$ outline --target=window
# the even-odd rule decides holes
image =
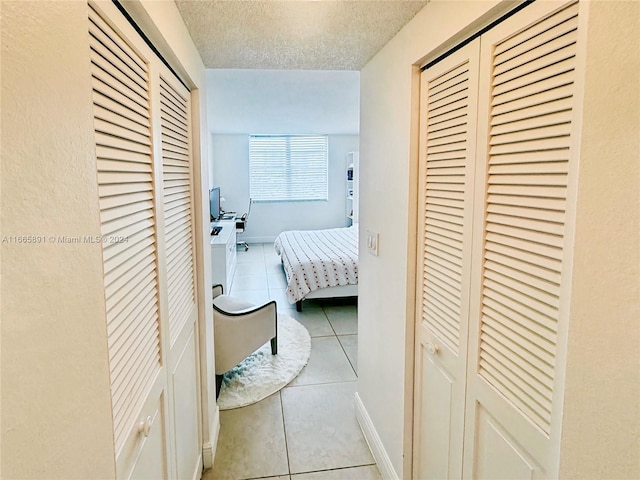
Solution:
[[[261,202],[278,201],[311,201],[328,199],[328,143],[327,136],[268,135],[251,135],[250,140],[250,196],[253,201]]]

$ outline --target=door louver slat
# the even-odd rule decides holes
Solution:
[[[130,336],[126,336],[125,340],[119,343],[113,342],[111,347],[113,354],[113,369],[116,374],[120,375],[124,375],[124,383],[126,384],[133,379],[135,379],[135,372],[131,371],[128,366],[128,362],[130,358],[144,357],[144,349],[138,349],[134,351],[129,358],[124,358],[121,354],[123,351],[131,349],[134,346],[141,346],[143,342],[151,341],[153,339],[147,339],[149,333],[156,328],[148,322],[136,322],[134,323],[129,323],[129,327],[126,330],[134,333]],[[137,319],[144,319],[153,316],[157,311],[152,299],[147,299],[146,303],[141,302],[139,307],[133,311],[131,317]]]
[[[511,50],[500,56],[496,56],[495,63],[494,75],[498,76],[508,71],[517,72],[519,68],[522,68],[523,61],[530,67],[535,67],[537,63],[544,66],[549,63],[544,57],[548,55],[554,55],[561,52],[576,41],[577,37],[577,29],[565,29],[560,25],[548,31],[544,39],[538,38],[545,41],[528,44],[521,44],[521,47],[526,46],[526,51],[523,48]],[[563,58],[561,53],[560,58]]]
[[[455,280],[448,277],[440,272],[436,265],[431,273],[425,273],[424,278],[424,282],[430,282],[434,289],[437,285],[438,286],[450,293],[454,295],[459,295],[460,293],[459,285],[457,284]]]
[[[132,48],[117,35],[113,35],[115,32],[92,10],[89,16],[90,23],[89,28],[89,32],[92,38],[91,44],[91,48],[97,55],[92,55],[92,64],[98,66],[102,64],[102,59],[105,58],[117,68],[123,76],[118,74],[114,75],[114,82],[119,82],[128,86],[126,88],[135,89],[139,87],[139,91],[143,97],[146,96],[148,75],[147,74],[147,68],[145,63]],[[104,53],[101,56],[99,52]]]
[[[520,357],[534,369],[543,373],[552,381],[553,375],[553,359],[547,350],[542,349],[539,345],[529,340],[527,336],[520,334],[517,329],[515,330],[510,329],[508,322],[500,323],[499,319],[497,314],[489,308],[484,308],[483,313],[496,319],[496,322],[491,325],[487,324],[483,324],[482,329],[483,341],[489,343],[496,342],[501,345],[510,350]]]
[[[532,104],[523,108],[503,111],[502,113],[496,113],[498,106],[494,111],[494,115],[491,120],[491,126],[496,127],[507,124],[507,128],[517,129],[521,122],[540,122],[540,116],[543,122],[535,124],[537,126],[546,124],[551,119],[555,116],[561,116],[570,119],[571,115],[571,97],[563,97],[556,100],[553,100],[539,104]],[[500,127],[495,130],[500,133]]]
[[[119,89],[118,86],[114,86],[108,83],[109,79],[107,77],[106,81],[102,81],[99,77],[92,76],[93,89],[106,97],[143,117],[145,116],[146,112],[145,106],[139,102],[137,98],[123,94]]]
[[[533,46],[546,43],[550,37],[557,36],[557,28],[562,28],[566,29],[566,23],[573,23],[578,13],[578,5],[574,3],[550,16],[530,26],[522,32],[507,39],[495,46],[494,55],[497,62],[504,52],[510,51],[515,54],[519,54],[530,49]]]
[[[95,130],[110,136],[127,138],[131,141],[140,144],[149,146],[149,138],[142,133],[137,132],[131,128],[127,128],[121,124],[117,125],[112,123],[107,119],[103,119],[98,116],[94,121]],[[114,121],[118,121],[115,118]]]
[[[522,376],[530,378],[533,383],[539,384],[542,389],[552,390],[553,386],[553,379],[548,365],[541,363],[537,357],[521,349],[513,341],[509,345],[509,350],[515,355],[504,361],[511,362],[515,361],[518,362],[527,362],[537,367],[528,369]],[[489,334],[485,336],[486,344],[491,350],[492,354],[503,355],[499,352],[502,341],[493,337],[499,337],[498,333],[494,332],[493,336]]]
[[[457,133],[461,130],[466,131],[466,127],[467,123],[465,110],[461,108],[461,110],[449,112],[440,116],[432,117],[429,122],[430,129],[425,138],[431,138],[439,136],[444,132],[448,134],[447,132],[453,132]]]
[[[114,341],[119,337],[119,330],[130,328],[131,325],[121,322],[137,308],[141,305],[138,298],[146,298],[150,296],[153,290],[153,285],[149,283],[140,283],[133,289],[129,291],[121,290],[111,297],[107,307],[107,317],[108,321],[114,320],[113,328],[114,330]],[[153,272],[153,265],[147,265],[141,269],[141,275],[146,276]],[[116,320],[120,321],[124,326],[119,325]]]
[[[95,61],[91,66],[91,73],[93,77],[100,79],[106,82],[118,81],[119,79],[110,80],[112,78],[121,76],[123,71],[127,71],[127,68],[119,64],[119,59],[110,53],[107,49],[100,46],[94,47],[95,53],[98,53],[95,57]],[[130,82],[124,82],[120,81],[117,85],[126,96],[131,96],[132,100],[144,105],[145,91],[143,86]]]
[[[527,252],[560,261],[562,252],[561,249],[542,244],[529,241],[492,232],[487,232],[486,237],[487,242],[497,245],[507,245],[518,250]]]
[[[553,98],[562,98],[563,87],[568,87],[567,90],[571,92],[571,85],[573,80],[573,76],[570,70],[554,75],[550,74],[545,78],[535,81],[531,80],[530,83],[518,82],[514,82],[509,89],[497,95],[493,96],[492,106],[496,106],[508,104],[511,109],[516,109],[515,102],[528,97],[539,102],[543,99],[547,101]],[[560,95],[556,96],[551,93],[555,90],[559,90]],[[523,103],[522,107],[527,105]]]

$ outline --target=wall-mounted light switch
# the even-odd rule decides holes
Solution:
[[[378,249],[379,243],[379,233],[367,230],[367,242],[368,252],[373,255],[378,256],[379,248]]]

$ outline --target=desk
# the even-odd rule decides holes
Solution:
[[[229,294],[231,289],[237,261],[236,254],[236,229],[235,218],[232,220],[222,220],[214,223],[223,228],[217,236],[211,236],[211,264],[213,284],[223,284],[223,289],[225,294]]]

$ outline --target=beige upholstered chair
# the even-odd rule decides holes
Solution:
[[[216,399],[221,387],[223,374],[231,369],[270,340],[272,355],[277,354],[277,311],[276,302],[272,301],[258,306],[240,299],[223,294],[222,285],[213,285],[213,292],[214,332],[216,387]]]

